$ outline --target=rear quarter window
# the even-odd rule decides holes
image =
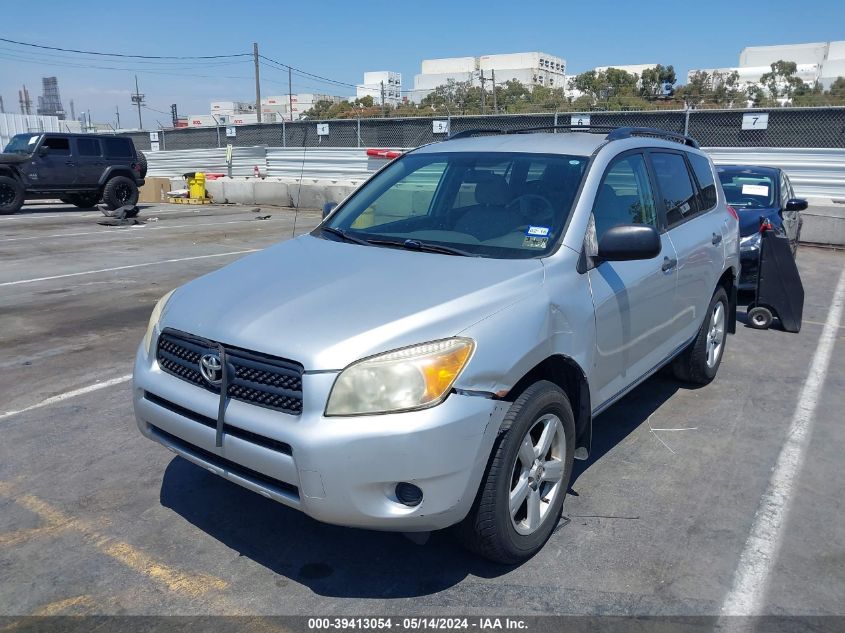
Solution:
[[[712,209],[717,204],[717,194],[715,182],[710,162],[706,157],[696,154],[688,153],[688,157],[699,186],[699,191],[698,195],[699,207],[703,212]]]
[[[133,154],[131,141],[129,139],[121,138],[102,138],[106,158],[133,158]]]

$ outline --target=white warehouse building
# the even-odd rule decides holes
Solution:
[[[431,93],[434,89],[451,81],[460,82],[469,82],[473,85],[480,86],[482,75],[489,87],[494,75],[498,86],[513,78],[530,87],[541,85],[553,88],[566,88],[566,63],[564,59],[541,52],[484,55],[479,57],[466,57],[423,60],[421,66],[421,73],[414,77],[413,101],[418,101]]]
[[[724,75],[737,72],[741,82],[751,85],[759,83],[762,76],[771,71],[771,64],[781,60],[795,62],[797,67],[796,76],[803,81],[811,84],[817,81],[826,89],[838,76],[845,76],[845,41],[832,41],[790,45],[746,47],[740,52],[738,67],[689,70],[687,79],[690,80],[696,72],[716,73]]]
[[[356,87],[356,98],[360,99],[366,96],[371,96],[375,105],[382,105],[382,90],[384,95],[384,103],[391,105],[398,105],[402,99],[402,78],[401,73],[392,71],[372,71],[364,73],[363,84]]]

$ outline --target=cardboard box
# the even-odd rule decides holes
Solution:
[[[141,187],[139,193],[139,203],[158,203],[167,201],[167,192],[171,190],[171,183],[169,178],[159,177],[146,177],[144,186]]]

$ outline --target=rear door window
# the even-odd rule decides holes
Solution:
[[[76,140],[77,152],[80,157],[100,157],[101,153],[100,140],[96,138],[77,138]]]
[[[650,155],[655,175],[666,212],[668,229],[678,225],[695,215],[698,210],[695,190],[683,155],[679,153],[659,152],[651,152]]]
[[[132,158],[132,149],[131,140],[124,138],[104,138],[102,139],[105,151],[105,156],[108,158]]]

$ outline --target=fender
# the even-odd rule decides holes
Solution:
[[[127,167],[120,165],[115,166],[110,166],[105,169],[98,182],[98,184],[101,188],[111,178],[118,175],[128,177],[140,186],[143,184],[143,180],[139,179],[137,174]]]

